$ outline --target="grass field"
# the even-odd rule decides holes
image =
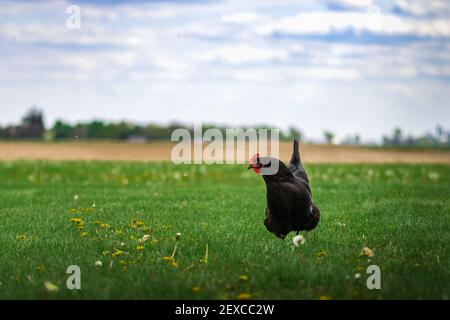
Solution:
[[[306,166],[310,175],[315,200],[321,210],[322,219],[317,230],[305,234],[306,242],[301,248],[292,246],[292,234],[284,242],[268,233],[262,223],[265,204],[265,187],[261,178],[239,166],[177,166],[161,162],[66,162],[20,161],[16,162],[0,162],[0,217],[1,221],[0,298],[53,299],[148,299],[231,299],[244,298],[267,299],[395,299],[399,298],[418,299],[448,299],[450,295],[450,167],[446,165],[319,164]],[[380,265],[382,290],[368,290],[366,286],[366,268],[373,264]],[[66,268],[70,265],[80,265],[82,290],[66,289]],[[60,291],[45,294],[43,284],[47,280],[58,286]],[[374,257],[360,256],[365,245],[373,250]],[[170,259],[176,242],[175,235],[181,233],[174,259]],[[139,241],[145,234],[150,235],[148,241]],[[102,261],[103,267],[93,265],[98,260]]]

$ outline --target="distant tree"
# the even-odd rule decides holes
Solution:
[[[295,127],[291,127],[287,130],[289,130],[289,137],[292,141],[294,139],[301,140],[302,140],[302,132],[298,129]]]
[[[324,132],[324,137],[326,141],[328,144],[332,144],[334,140],[335,136],[336,135],[332,132],[327,130],[327,131]]]
[[[9,132],[8,127],[0,127],[0,139],[5,139],[9,138]]]
[[[167,127],[154,124],[149,124],[144,128],[145,136],[147,139],[152,140],[170,140],[171,136],[171,132]],[[208,127],[207,125],[206,128]]]
[[[400,145],[402,142],[403,136],[402,129],[398,127],[394,129],[394,133],[392,143],[395,145]]]
[[[414,146],[416,143],[416,139],[411,135],[409,135],[404,139],[403,144],[409,146]]]
[[[122,140],[127,139],[132,135],[133,135],[133,128],[137,126],[135,126],[122,121],[123,122],[117,123],[112,123],[108,124],[105,130],[106,130],[106,135],[107,135],[109,139],[118,139]]]
[[[437,125],[435,129],[436,134],[436,138],[437,138],[439,144],[444,144],[448,143],[448,134],[444,128],[440,125]]]
[[[388,136],[384,135],[382,138],[382,142],[383,140],[382,144],[385,146],[387,146],[391,144],[390,139]]]
[[[87,124],[79,123],[75,125],[74,130],[74,138],[77,139],[84,139],[88,138],[88,128]]]
[[[41,139],[45,130],[43,113],[34,105],[25,115],[22,119],[21,125],[17,129],[17,135],[20,137],[26,138]]]
[[[103,121],[98,120],[94,120],[86,125],[87,131],[87,137],[91,139],[101,139],[108,138],[106,134],[106,126]]]
[[[57,120],[52,128],[53,134],[54,139],[58,140],[59,139],[65,139],[74,138],[75,134],[74,127],[73,127],[69,124],[66,123],[61,120]]]
[[[343,141],[341,141],[341,144],[350,145],[359,145],[361,142],[361,138],[359,134],[354,134],[356,135],[350,135],[346,137],[345,137]]]

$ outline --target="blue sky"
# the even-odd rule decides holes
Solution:
[[[5,1],[0,5],[0,124],[16,123],[31,104],[43,107],[49,124],[59,117],[72,122],[97,118],[112,120],[128,120],[145,123],[151,121],[166,123],[176,120],[191,124],[193,120],[233,125],[269,123],[284,128],[293,125],[301,128],[309,139],[319,139],[325,129],[332,129],[341,138],[358,132],[366,139],[377,139],[397,126],[403,127],[407,133],[421,134],[439,124],[450,128],[450,1],[440,0],[392,1],[360,0],[268,1],[264,0],[202,1],[62,1]],[[66,27],[67,7],[73,3],[81,8],[81,30],[71,30]]]

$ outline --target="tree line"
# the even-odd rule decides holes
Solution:
[[[83,140],[130,140],[141,141],[170,140],[173,131],[179,128],[185,128],[193,132],[193,128],[186,128],[186,126],[180,123],[172,123],[168,125],[163,125],[152,123],[142,125],[124,121],[118,122],[105,122],[101,120],[96,120],[71,124],[62,120],[56,120],[52,127],[45,128],[43,112],[36,107],[32,107],[26,114],[19,125],[12,125],[4,127],[0,127],[0,139],[18,139],[41,140],[54,141],[80,139]],[[280,140],[302,139],[302,132],[297,128],[291,127],[286,132],[280,131]],[[226,128],[213,125],[203,124],[203,131],[213,128],[220,130],[225,137]],[[271,129],[272,127],[263,125],[253,129]],[[245,130],[250,128],[241,128]]]
[[[193,135],[193,128],[188,128],[180,123],[172,123],[168,125],[162,125],[153,123],[145,124],[138,124],[124,121],[118,122],[107,122],[100,120],[96,120],[71,124],[62,120],[57,120],[50,129],[45,127],[43,112],[34,106],[23,116],[19,125],[0,126],[0,139],[7,140],[17,140],[21,139],[55,141],[79,139],[83,140],[107,140],[144,141],[170,140],[173,131],[179,128],[187,128]],[[450,131],[446,130],[441,126],[437,126],[434,132],[430,132],[420,136],[405,135],[400,128],[395,128],[391,135],[383,135],[382,145],[398,147],[405,146],[436,147],[450,147]],[[326,130],[323,134],[324,141],[329,144],[337,144],[358,145],[362,144],[360,135],[348,136],[340,141],[336,141],[336,136],[332,131]],[[295,127],[291,127],[286,131],[280,130],[280,140],[290,140],[297,139],[302,140],[303,136],[302,131]],[[226,136],[226,128],[215,125],[203,125],[203,131],[213,128],[218,129]],[[261,125],[253,129],[272,129],[273,127],[266,125]],[[243,127],[244,130],[250,129]]]
[[[399,146],[412,147],[416,146],[421,147],[450,147],[450,131],[446,130],[441,126],[437,125],[434,132],[429,132],[425,134],[416,137],[410,134],[405,134],[401,128],[395,128],[391,135],[387,135],[383,136],[383,146]]]

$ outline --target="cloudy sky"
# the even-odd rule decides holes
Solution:
[[[301,0],[145,1],[95,0],[65,1],[61,0],[23,1],[2,0],[0,7],[0,124],[16,123],[29,106],[35,104],[44,109],[48,125],[58,118],[74,121],[94,119],[169,122],[177,119],[187,123],[197,120],[234,125],[267,123],[285,128],[291,125],[299,126],[309,138],[320,138],[324,129],[334,130],[340,137],[359,132],[367,139],[377,139],[397,126],[403,127],[406,132],[417,134],[433,129],[438,123],[450,129],[450,0]],[[68,28],[69,5],[78,5],[81,11],[81,29]],[[69,27],[77,20],[69,19]]]

